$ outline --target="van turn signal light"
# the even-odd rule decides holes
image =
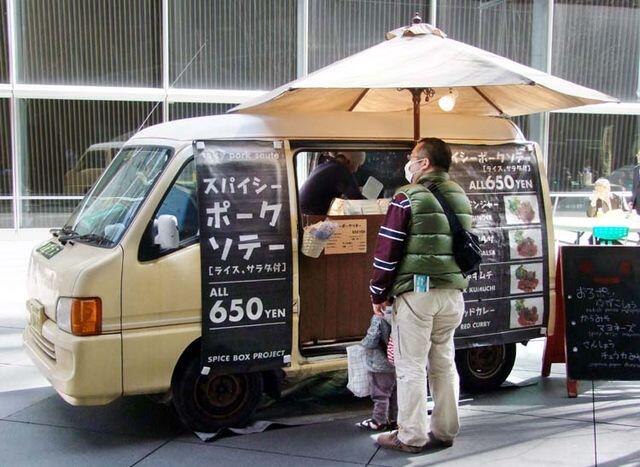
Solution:
[[[71,330],[73,335],[80,336],[87,336],[100,334],[102,330],[102,307],[100,298],[84,298],[82,299],[73,299],[71,306]]]

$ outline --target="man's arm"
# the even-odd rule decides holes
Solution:
[[[347,168],[339,164],[337,165],[340,169],[340,178],[337,184],[338,189],[346,199],[359,200],[366,199],[362,194],[355,178]]]
[[[403,257],[411,214],[411,208],[410,201],[405,194],[401,193],[393,198],[378,234],[375,251],[372,277],[369,288],[374,306],[374,311],[388,300],[388,296],[397,274],[397,267]]]

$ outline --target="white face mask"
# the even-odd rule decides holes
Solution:
[[[416,162],[421,162],[421,160],[410,160],[405,164],[404,168],[405,176],[409,183],[412,183],[413,176],[415,172],[411,171],[410,169],[412,165]]]

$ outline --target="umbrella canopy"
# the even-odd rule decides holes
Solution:
[[[440,113],[445,112],[438,103],[441,97],[449,95],[449,107],[454,104],[449,113],[486,116],[515,116],[606,102],[616,102],[616,99],[599,92],[553,76],[475,47],[448,38],[439,29],[414,20],[414,25],[389,32],[386,41],[332,64],[234,108],[230,112],[260,113],[326,111],[377,112],[414,110],[414,121],[419,119],[419,110]]]

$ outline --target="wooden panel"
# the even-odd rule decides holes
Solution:
[[[304,347],[319,343],[348,341],[362,338],[368,327],[372,312],[368,287],[371,274],[375,244],[379,228],[384,219],[384,215],[370,215],[366,216],[340,216],[336,219],[367,219],[367,252],[359,254],[327,255],[323,254],[317,259],[300,255],[300,345]],[[303,225],[308,225],[323,220],[326,216],[303,216]]]

